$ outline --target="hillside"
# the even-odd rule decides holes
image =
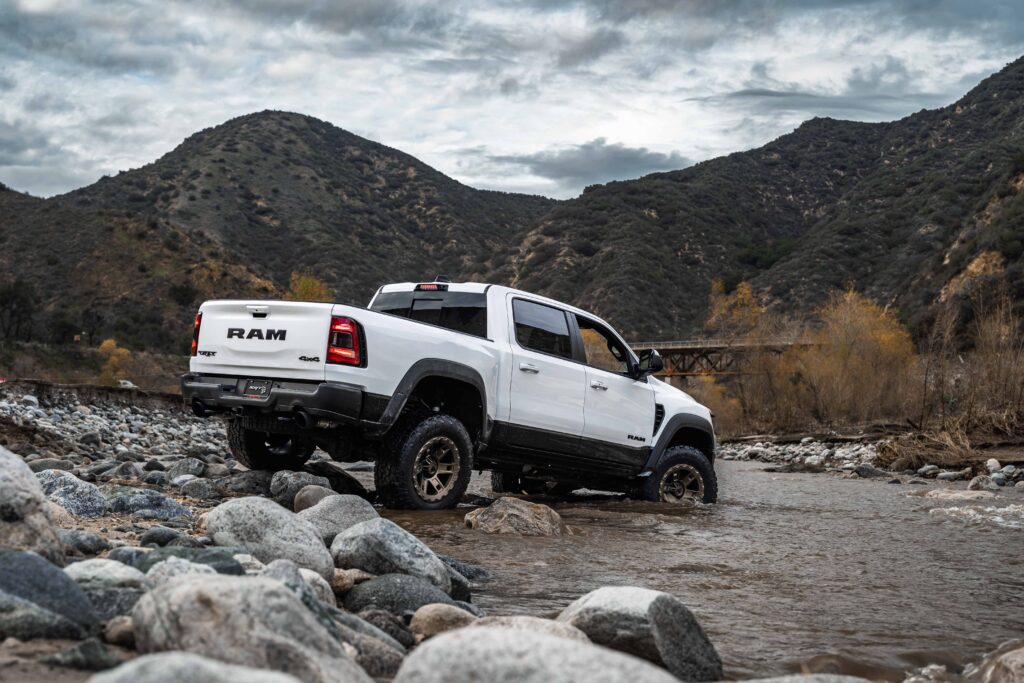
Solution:
[[[939,301],[965,299],[978,284],[1006,283],[1019,303],[1024,298],[1024,58],[982,82],[955,104],[883,124],[814,119],[763,147],[703,162],[690,168],[587,188],[579,198],[560,202],[540,197],[476,190],[461,184],[410,156],[304,115],[267,111],[241,117],[195,134],[157,161],[46,201],[0,187],[0,285],[14,283],[35,297],[31,337],[61,341],[84,329],[94,338],[113,335],[129,346],[174,352],[184,348],[194,307],[205,297],[278,296],[293,271],[309,271],[328,282],[340,301],[363,304],[380,283],[446,274],[456,278],[509,283],[590,308],[612,321],[631,339],[687,336],[700,330],[711,280],[720,277],[730,286],[746,278],[785,312],[807,314],[833,289],[850,283],[897,311],[920,332]],[[0,337],[4,326],[4,304],[0,301]]]

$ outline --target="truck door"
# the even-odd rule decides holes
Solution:
[[[583,426],[586,379],[586,367],[573,360],[572,335],[568,314],[561,309],[510,294],[509,312],[512,316],[511,344],[512,353],[509,442],[514,445],[546,451],[576,453]]]
[[[642,466],[646,459],[646,448],[652,445],[655,406],[654,391],[648,382],[635,380],[630,374],[630,357],[626,345],[605,326],[584,316],[576,315],[575,319],[579,332],[587,365],[586,374],[585,417],[579,454],[616,464]]]

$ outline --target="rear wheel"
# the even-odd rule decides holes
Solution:
[[[300,469],[315,449],[314,445],[302,439],[296,435],[271,433],[245,428],[238,418],[227,420],[227,438],[230,452],[238,462],[249,469],[275,471]]]
[[[375,483],[380,500],[386,507],[405,509],[445,509],[457,505],[468,486],[472,467],[472,441],[466,429],[458,419],[445,414],[432,414],[426,417],[408,416],[392,429],[378,458],[374,473]]]
[[[640,497],[649,501],[681,504],[706,503],[715,503],[717,499],[717,480],[713,467],[708,459],[699,449],[689,446],[675,446],[665,452],[654,472],[645,479],[640,489]]]

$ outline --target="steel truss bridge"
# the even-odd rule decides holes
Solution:
[[[678,377],[683,378],[704,375],[729,375],[744,374],[739,362],[742,356],[757,352],[768,352],[780,354],[794,346],[806,344],[790,338],[778,339],[694,339],[686,340],[637,342],[629,345],[636,352],[647,349],[656,349],[663,358],[664,368],[657,376],[669,378]]]

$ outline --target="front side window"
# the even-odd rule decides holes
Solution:
[[[629,371],[628,352],[623,344],[609,331],[599,324],[584,317],[577,315],[576,317],[584,348],[586,362],[589,366],[614,373],[628,375]]]
[[[371,306],[371,310],[400,316],[483,338],[487,338],[487,316],[486,297],[483,293],[440,291],[407,291],[382,293],[375,298]]]
[[[513,302],[513,316],[517,343],[524,348],[569,359],[572,358],[571,338],[565,313],[556,308],[515,298]]]

